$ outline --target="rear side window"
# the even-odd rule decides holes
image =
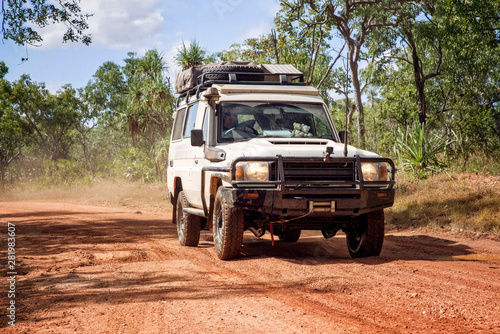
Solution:
[[[178,109],[175,119],[173,127],[172,136],[172,140],[178,140],[182,138],[182,130],[184,122],[184,117],[186,113],[186,109],[184,108],[179,110]]]
[[[183,135],[184,138],[190,138],[191,134],[191,130],[194,129],[195,125],[198,108],[198,103],[196,103],[189,107],[186,117],[185,127]]]

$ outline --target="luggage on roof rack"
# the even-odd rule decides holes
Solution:
[[[177,74],[175,84],[175,93],[182,96],[187,94],[192,90],[210,86],[215,83],[234,83],[257,84],[304,84],[304,75],[294,67],[288,64],[259,64],[254,62],[232,61],[227,62],[222,62],[192,67]]]

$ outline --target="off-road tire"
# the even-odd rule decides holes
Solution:
[[[219,259],[226,260],[239,256],[241,251],[244,229],[244,220],[243,211],[238,208],[230,207],[224,197],[222,192],[222,188],[219,188],[215,198],[213,214],[213,235],[215,251]]]
[[[194,247],[198,246],[200,237],[201,221],[201,217],[188,213],[183,211],[183,209],[189,207],[189,204],[182,190],[178,195],[177,200],[175,213],[176,213],[177,232],[179,241],[182,246],[187,246]]]
[[[238,81],[264,81],[264,76],[260,74],[265,72],[261,68],[253,66],[229,65],[219,65],[217,66],[212,66],[203,68],[202,71],[204,75],[205,80],[229,80],[229,73],[239,73],[244,72],[245,74],[239,74],[236,76]],[[247,72],[250,74],[246,74]]]
[[[299,240],[301,233],[301,229],[289,229],[291,230],[286,230],[282,233],[279,236],[279,240],[282,242],[296,242]]]
[[[385,225],[384,210],[379,210],[362,215],[359,224],[356,225],[346,230],[346,237],[348,250],[352,258],[359,258],[373,256],[379,256],[383,247]]]

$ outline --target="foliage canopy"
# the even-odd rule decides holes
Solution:
[[[49,24],[60,23],[65,24],[67,29],[63,36],[63,42],[81,42],[87,45],[91,43],[91,35],[84,33],[88,28],[87,20],[91,15],[81,13],[80,0],[58,0],[54,1],[46,0],[2,0],[1,19],[2,39],[6,40],[10,40],[19,45],[32,45],[42,43],[42,37],[37,29],[43,28]]]

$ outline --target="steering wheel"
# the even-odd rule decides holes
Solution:
[[[225,137],[229,136],[232,131],[236,131],[241,137],[254,137],[258,135],[258,132],[252,127],[247,124],[243,123],[241,123],[236,126],[225,131],[224,130],[223,136]]]
[[[231,128],[227,130],[224,131],[223,136],[224,137],[225,137],[230,134],[233,130],[236,130],[236,127],[232,127],[234,128]]]

